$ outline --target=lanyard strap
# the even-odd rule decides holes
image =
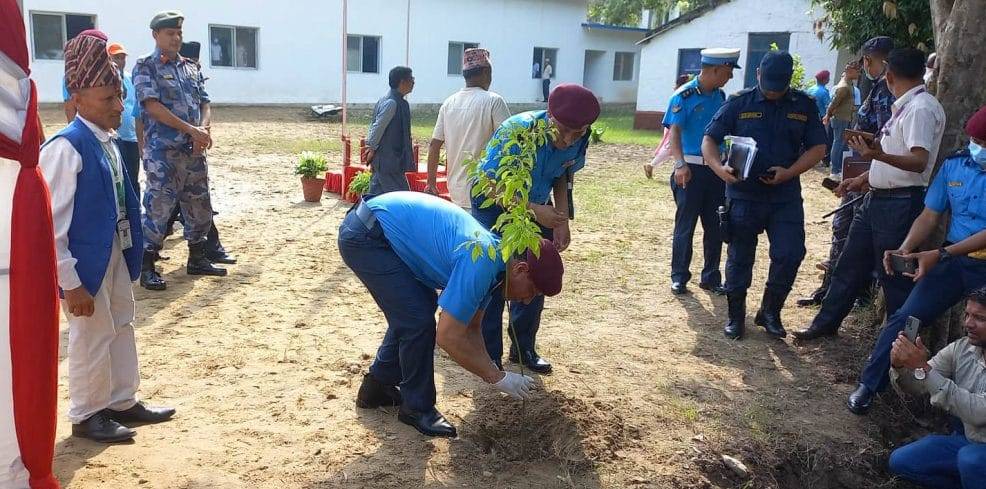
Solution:
[[[891,118],[887,121],[883,127],[883,134],[888,137],[889,135],[890,128],[897,119],[902,115],[904,111],[907,107],[914,99],[916,97],[926,92],[926,88],[921,88],[904,104],[900,108],[897,112],[893,114]]]
[[[106,156],[109,160],[110,164],[118,213],[121,218],[126,218],[125,190],[122,172],[117,154],[106,142],[100,142]],[[111,141],[109,144],[113,144]]]

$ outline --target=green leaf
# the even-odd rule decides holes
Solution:
[[[496,258],[496,250],[495,246],[491,245],[489,245],[487,250],[488,256],[490,260],[495,260]]]
[[[479,246],[474,246],[471,253],[472,261],[475,262],[479,259],[482,254],[482,250]]]

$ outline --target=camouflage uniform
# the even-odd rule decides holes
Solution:
[[[212,209],[209,191],[207,162],[204,155],[192,156],[192,137],[150,117],[144,109],[140,114],[144,127],[144,147],[143,160],[147,185],[143,200],[144,210],[143,225],[145,251],[158,251],[162,246],[171,215],[177,201],[185,218],[184,235],[189,244],[196,244],[205,240],[212,224]],[[190,60],[179,56],[176,60],[167,59],[156,49],[152,54],[138,59],[133,70],[133,79],[138,100],[142,104],[149,99],[156,99],[181,120],[196,126],[201,124],[201,104],[210,102],[198,65]]]

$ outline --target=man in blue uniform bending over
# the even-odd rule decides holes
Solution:
[[[487,230],[463,209],[440,198],[423,193],[399,191],[370,198],[355,206],[341,224],[338,241],[341,257],[367,288],[387,319],[388,329],[374,361],[360,388],[356,402],[358,407],[400,406],[398,419],[428,436],[456,437],[456,429],[435,409],[434,350],[436,342],[459,364],[497,389],[518,399],[527,399],[535,385],[530,377],[498,369],[486,352],[481,329],[482,318],[492,290],[505,284],[505,296],[512,300],[528,302],[540,295],[554,296],[560,292],[563,272],[561,257],[551,241],[542,239],[539,256],[532,253],[503,262],[499,255],[493,260],[485,256],[473,261],[470,247],[462,244],[478,242],[485,249],[499,247],[499,238]],[[436,327],[435,312],[440,306],[441,310]]]

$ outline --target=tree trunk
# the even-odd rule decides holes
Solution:
[[[986,69],[986,58],[983,54],[982,46],[986,45],[986,9],[983,0],[930,0],[937,56],[937,70],[931,87],[946,112],[946,124],[935,172],[945,158],[968,143],[968,137],[964,131],[965,122],[980,108],[986,104],[986,84],[983,79]],[[941,316],[932,327],[931,340],[927,345],[935,352],[965,333],[962,323],[964,300],[960,302]],[[944,228],[937,235],[936,247],[944,239]]]
[[[945,130],[938,162],[967,143],[968,139],[964,132],[964,126],[969,117],[986,103],[986,83],[983,78],[986,73],[986,60],[982,48],[986,43],[986,6],[982,0],[931,0],[931,7],[937,51],[936,96],[943,106],[947,117]]]

